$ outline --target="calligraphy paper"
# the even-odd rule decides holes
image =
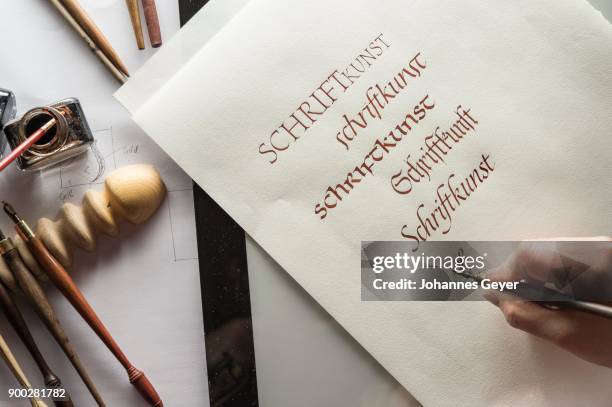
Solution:
[[[612,30],[603,17],[582,0],[495,1],[388,1],[383,4],[363,0],[289,1],[252,0],[180,66],[142,99],[136,85],[128,85],[117,95],[132,111],[134,120],[202,186],[244,229],[424,405],[607,405],[612,396],[609,370],[589,364],[538,339],[508,327],[497,309],[485,303],[360,302],[360,241],[365,240],[406,240],[416,246],[423,240],[493,240],[609,234],[612,224],[612,192],[609,184],[612,117]]]

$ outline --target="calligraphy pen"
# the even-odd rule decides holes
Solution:
[[[5,315],[12,326],[31,355],[43,376],[43,380],[46,387],[50,389],[63,389],[61,381],[50,368],[45,360],[32,336],[30,331],[9,290],[0,281],[0,304],[4,310]],[[55,407],[73,407],[73,403],[65,389],[64,389],[66,397],[64,400],[54,400]]]
[[[57,316],[44,291],[40,285],[24,263],[17,249],[11,239],[6,237],[0,230],[0,252],[7,265],[14,275],[21,289],[34,308],[34,309],[74,367],[96,401],[99,406],[106,406],[96,387],[71,344]]]
[[[612,319],[612,307],[596,302],[580,300],[554,289],[527,283],[528,282],[518,281],[515,288],[502,291],[526,300],[533,301],[547,308],[555,310],[563,308],[569,308],[606,318]],[[453,272],[459,275],[476,281],[480,283],[484,278],[470,273],[460,273],[453,270]]]
[[[97,315],[73,280],[63,267],[53,256],[11,205],[3,201],[3,209],[9,217],[15,224],[15,228],[20,237],[24,240],[50,279],[74,307],[126,370],[130,382],[147,402],[154,407],[163,407],[163,402],[153,386],[143,372],[133,366]]]

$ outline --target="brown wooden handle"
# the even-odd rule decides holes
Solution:
[[[136,368],[132,366],[128,371],[128,376],[131,384],[135,387],[145,400],[150,404],[155,407],[163,407],[163,403],[160,397],[155,389],[144,373]]]
[[[57,317],[55,312],[42,288],[37,281],[24,264],[17,250],[14,248],[7,251],[2,255],[5,261],[15,276],[21,289],[24,293],[47,328],[51,333],[79,374],[99,406],[105,405],[102,398],[71,344]]]
[[[68,300],[127,371],[131,382],[134,384],[144,398],[155,406],[160,406],[161,401],[157,393],[151,384],[146,378],[139,380],[139,376],[132,380],[135,374],[134,371],[139,372],[144,377],[143,373],[139,371],[132,365],[86,299],[71,277],[59,262],[50,253],[39,238],[35,237],[28,240],[28,246],[50,279]]]
[[[148,31],[150,40],[152,47],[156,48],[162,46],[162,39],[160,25],[159,21],[156,7],[155,0],[142,0],[143,8],[144,13]]]
[[[24,389],[32,389],[31,385],[28,379],[25,375],[13,353],[10,349],[1,334],[0,336],[0,354],[15,377],[20,384]],[[39,399],[33,397],[29,397],[30,403],[32,407],[47,407],[47,405]]]
[[[130,17],[132,24],[138,48],[142,50],[145,46],[139,9],[138,0],[126,0],[128,9],[130,14]]]
[[[4,285],[0,283],[0,303],[7,319],[16,332],[36,363],[44,378],[45,385],[55,387],[60,381],[57,377],[51,370],[36,344],[24,319],[13,299]]]
[[[119,70],[125,75],[129,75],[127,68],[102,32],[78,2],[77,0],[59,0],[61,4],[78,23],[81,28],[89,35],[96,45],[102,52],[112,63]]]
[[[126,370],[132,366],[117,344],[73,280],[63,267],[50,253],[39,238],[35,237],[28,241],[28,246],[43,268],[52,282],[69,301],[77,311],[120,362]]]
[[[52,371],[45,360],[32,336],[30,331],[23,317],[10,293],[6,287],[0,283],[0,303],[8,320],[18,335],[38,367],[42,375],[46,387],[50,389],[64,389],[66,397],[61,400],[55,400],[54,403],[57,407],[73,407],[73,403],[67,391],[63,387],[61,381]]]

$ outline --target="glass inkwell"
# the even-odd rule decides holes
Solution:
[[[26,171],[33,171],[42,169],[52,166],[81,154],[87,150],[94,140],[79,101],[75,98],[69,98],[46,106],[32,109],[21,116],[5,123],[4,132],[9,145],[11,149],[16,148],[32,134],[46,123],[52,119],[56,119],[56,125],[17,159],[17,164],[20,169]]]

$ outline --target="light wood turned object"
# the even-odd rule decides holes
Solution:
[[[22,369],[14,355],[10,349],[4,338],[0,334],[0,353],[2,357],[13,374],[17,380],[24,389],[32,389],[31,385],[28,379],[25,375]],[[41,400],[37,398],[30,398],[30,402],[32,407],[47,407],[47,404]]]
[[[58,219],[54,221],[44,217],[38,221],[35,232],[51,253],[64,267],[69,268],[72,264],[72,251],[75,246],[92,252],[96,247],[96,234],[101,233],[114,237],[119,234],[119,221],[123,219],[134,224],[140,224],[149,219],[160,206],[166,194],[166,188],[157,170],[151,165],[138,164],[122,167],[112,172],[106,177],[104,190],[101,192],[90,190],[85,193],[82,206],[66,203],[61,209]],[[34,258],[24,242],[17,235],[15,243],[24,261],[37,277],[46,275]],[[0,263],[0,277],[4,274]]]

